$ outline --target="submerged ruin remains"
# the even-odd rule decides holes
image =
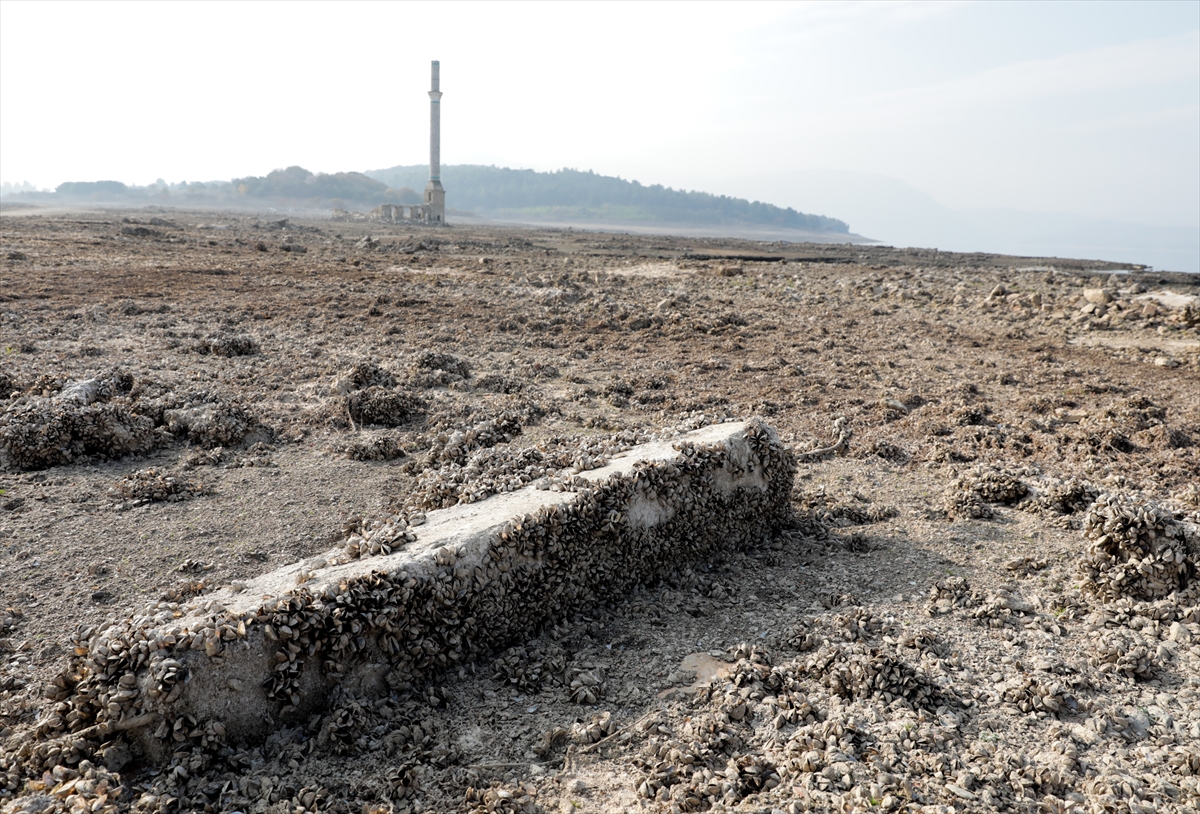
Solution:
[[[796,460],[767,425],[754,421],[718,424],[625,452],[604,466],[429,514],[420,525],[384,527],[351,548],[342,547],[181,605],[163,602],[117,626],[79,637],[71,663],[52,687],[53,708],[40,718],[37,733],[49,760],[83,756],[122,733],[147,760],[164,760],[188,741],[213,745],[259,741],[280,726],[305,720],[339,693],[370,696],[417,687],[447,669],[536,634],[542,628],[589,607],[613,601],[640,584],[653,582],[680,565],[719,553],[756,545],[787,521]]]

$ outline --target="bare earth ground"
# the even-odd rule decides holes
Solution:
[[[3,216],[0,251],[0,380],[8,406],[0,433],[0,807],[6,810],[415,811],[1187,811],[1200,804],[1200,614],[1194,571],[1200,503],[1200,287],[1184,276],[1110,275],[1116,264],[838,246],[472,226],[437,230],[178,211],[28,214]],[[155,768],[116,746],[84,763],[37,753],[32,725],[51,713],[42,688],[68,664],[79,631],[315,554],[392,512],[408,517],[471,493],[479,479],[538,457],[552,471],[583,436],[629,443],[653,431],[760,414],[799,452],[832,442],[834,418],[845,416],[854,434],[846,455],[801,463],[794,490],[796,523],[759,547],[679,570],[422,688],[383,699],[330,698],[331,712],[260,745],[178,753],[172,765]],[[19,435],[21,417],[61,407],[74,381],[101,381],[92,408],[143,423],[86,442]],[[1166,565],[1100,563],[1101,523],[1149,508],[1160,535],[1183,553]],[[605,677],[593,703],[573,704],[568,679],[585,667]]]

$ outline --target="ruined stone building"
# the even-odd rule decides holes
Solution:
[[[431,88],[429,95],[431,101],[430,118],[430,178],[424,192],[424,199],[422,205],[410,205],[384,204],[372,210],[368,215],[368,219],[393,223],[410,222],[438,225],[445,225],[445,191],[440,180],[440,102],[442,95],[440,88],[440,62],[434,59],[431,64]]]

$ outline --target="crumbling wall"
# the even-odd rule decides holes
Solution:
[[[227,589],[183,607],[165,602],[126,622],[80,639],[75,658],[52,687],[53,710],[42,717],[36,734],[42,743],[29,749],[29,769],[36,772],[123,732],[151,759],[162,759],[181,748],[212,749],[229,742],[259,740],[280,725],[305,720],[337,690],[373,694],[413,687],[454,665],[536,635],[540,628],[589,606],[613,600],[683,563],[760,542],[786,521],[796,461],[769,427],[755,421],[711,426],[668,441],[638,447],[607,465],[554,483],[555,491],[533,487],[429,514],[416,536],[401,526],[377,529],[371,542],[389,541],[388,546],[358,546],[352,556],[343,549],[265,575],[237,590]],[[362,559],[360,551],[392,552]]]

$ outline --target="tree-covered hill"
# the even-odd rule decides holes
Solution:
[[[485,216],[518,220],[664,224],[747,225],[848,235],[847,223],[825,216],[807,214],[761,202],[652,185],[570,169],[542,172],[475,165],[452,165],[441,168],[449,208]],[[299,166],[277,169],[264,176],[249,176],[228,181],[165,183],[131,187],[119,181],[65,182],[53,192],[22,191],[5,194],[5,200],[140,205],[330,208],[339,207],[368,210],[384,203],[418,205],[429,175],[427,164],[366,172],[314,173]]]
[[[709,224],[751,224],[814,231],[849,233],[847,224],[834,218],[807,214],[769,204],[699,192],[683,191],[570,169],[542,172],[475,165],[443,165],[441,180],[446,189],[448,206],[489,216],[534,217],[541,219],[642,221]],[[423,188],[428,178],[427,164],[369,171],[366,175],[392,188]]]

